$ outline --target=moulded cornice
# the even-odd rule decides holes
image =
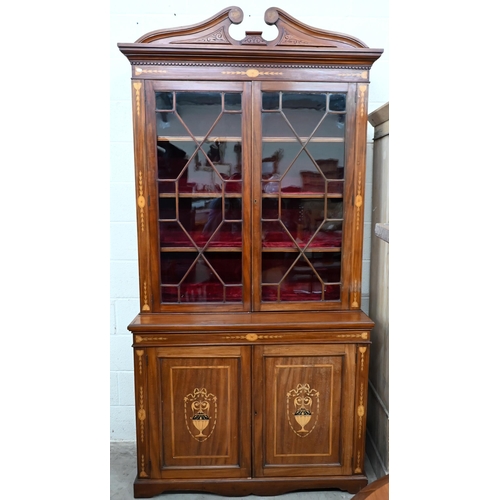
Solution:
[[[191,47],[165,47],[131,44],[120,44],[120,49],[132,63],[141,62],[152,62],[164,60],[173,61],[211,62],[227,63],[250,62],[256,64],[296,64],[315,65],[319,64],[326,65],[357,65],[370,66],[381,56],[381,51],[374,49],[365,49],[361,51],[322,51],[317,48],[313,50],[301,47],[287,48],[277,48],[272,51],[255,50],[254,46],[251,51],[247,47],[235,48],[229,51],[220,47],[201,48]]]

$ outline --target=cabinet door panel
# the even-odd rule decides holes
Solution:
[[[355,351],[352,345],[309,346],[273,346],[257,348],[255,363],[255,381],[259,383],[258,393],[253,397],[256,408],[256,464],[259,475],[295,475],[299,467],[304,474],[314,475],[337,474],[347,474],[351,472],[354,398]]]
[[[244,477],[249,474],[250,450],[250,419],[249,348],[231,347],[186,347],[182,348],[159,348],[154,362],[158,389],[157,410],[158,437],[151,447],[158,446],[157,454],[160,458],[159,469],[162,477],[211,477]]]

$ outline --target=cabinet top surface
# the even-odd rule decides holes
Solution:
[[[362,65],[368,67],[382,54],[383,49],[370,49],[360,40],[352,36],[311,27],[295,19],[284,11],[274,7],[267,9],[264,18],[266,24],[277,26],[278,34],[274,40],[269,41],[262,38],[262,32],[248,30],[243,40],[235,40],[229,33],[229,27],[233,24],[240,24],[243,19],[243,11],[238,7],[228,7],[205,21],[190,26],[152,31],[142,36],[134,43],[122,43],[117,46],[132,63],[184,58],[201,61],[218,60],[228,62],[235,61],[311,64],[345,64]]]
[[[298,330],[340,329],[371,329],[375,323],[362,311],[328,311],[326,312],[278,312],[274,313],[266,312],[238,313],[225,314],[203,313],[142,314],[138,315],[128,327],[133,331],[144,331],[154,329],[158,331],[164,329],[180,331],[188,331],[202,327],[208,331],[213,329],[229,331],[236,329],[240,331],[260,331],[264,329],[283,330],[291,331]]]

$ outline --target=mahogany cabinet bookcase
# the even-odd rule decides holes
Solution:
[[[265,22],[278,28],[276,40],[265,41],[261,32],[248,32],[242,41],[231,38],[229,27],[242,21],[243,11],[231,6],[198,25],[148,33],[134,43],[118,45],[132,65],[132,82],[140,294],[140,312],[130,325],[134,348],[138,471],[134,486],[135,497],[148,497],[168,491],[205,491],[229,496],[274,495],[294,490],[339,488],[355,493],[368,482],[364,473],[365,427],[371,321],[360,309],[368,83],[370,66],[382,54],[354,37],[309,27],[276,7],[266,10]]]

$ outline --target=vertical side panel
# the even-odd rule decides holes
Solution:
[[[151,478],[156,479],[161,478],[161,447],[159,429],[159,405],[160,397],[158,388],[159,384],[157,351],[154,347],[146,350],[147,358],[147,378],[148,396],[146,409],[147,413],[147,418],[149,433],[149,445],[151,465]]]
[[[134,371],[135,387],[136,431],[137,453],[137,465],[138,469],[137,473],[139,478],[147,478],[151,477],[150,467],[149,430],[148,398],[147,354],[147,350],[134,348]]]
[[[145,96],[145,82],[142,80],[132,80],[133,123],[134,133],[135,182],[136,194],[137,230],[139,256],[140,308],[142,312],[148,312],[152,310],[151,301],[150,262],[147,250],[150,236],[150,231],[148,215],[148,203],[149,195],[146,177],[147,170],[146,165],[145,134],[145,117],[146,113]]]
[[[364,470],[365,440],[366,428],[366,412],[368,392],[369,351],[370,349],[368,345],[357,345],[356,378],[355,414],[354,435],[354,451],[353,455],[354,459],[353,466],[355,474],[362,474]]]
[[[341,297],[343,308],[350,309],[350,297],[354,279],[352,271],[353,259],[353,236],[352,238],[354,217],[353,200],[355,187],[356,153],[357,128],[356,113],[356,84],[350,83],[348,88],[347,105],[346,142],[346,147],[345,151],[346,157],[345,180],[344,202],[345,218],[345,228],[346,233],[343,239],[342,266],[342,297]]]
[[[251,243],[253,240],[252,229],[253,225],[252,218],[252,174],[254,170],[254,165],[252,162],[254,145],[253,145],[255,133],[253,131],[252,125],[254,121],[253,117],[252,98],[252,82],[245,82],[242,95],[243,98],[242,105],[243,116],[242,133],[243,156],[242,160],[243,166],[242,170],[243,182],[242,200],[243,210],[242,216],[243,220],[243,239],[244,243],[243,250],[243,294],[244,310],[248,311],[252,311],[252,280],[255,273],[255,264],[252,265],[252,250]]]
[[[157,142],[156,119],[156,104],[155,93],[153,82],[149,80],[145,82],[145,98],[147,106],[145,120],[145,133],[144,137],[145,151],[145,158],[148,190],[147,207],[148,221],[151,229],[148,242],[146,246],[146,251],[148,255],[150,271],[150,292],[152,299],[152,311],[157,313],[160,309],[161,299],[160,282],[159,251],[158,208],[157,167]]]
[[[351,291],[349,309],[360,309],[361,305],[362,252],[362,246],[364,222],[365,182],[366,158],[366,132],[367,124],[368,84],[357,84],[357,95],[356,99],[357,103],[355,142],[355,159],[353,185],[353,218],[351,226],[353,232],[352,237],[352,272]]]
[[[252,218],[253,237],[252,244],[252,285],[253,311],[260,311],[262,299],[261,287],[262,261],[261,219],[262,213],[261,203],[262,189],[261,185],[262,171],[262,128],[261,105],[262,100],[261,87],[261,82],[254,81],[252,88],[252,130],[253,134],[252,141],[252,196],[251,200]]]

